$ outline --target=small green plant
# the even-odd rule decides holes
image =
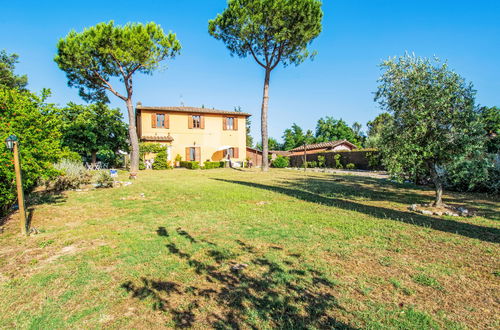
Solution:
[[[102,171],[100,171],[97,177],[96,183],[98,188],[108,188],[113,187],[114,180],[111,176],[109,172],[110,171],[104,170]]]
[[[343,167],[340,160],[341,159],[341,155],[340,154],[336,154],[335,156],[334,154],[334,160],[335,162],[334,167],[338,169],[342,169]]]
[[[325,156],[321,155],[319,155],[318,158],[318,166],[321,167],[325,167],[326,163],[326,159]]]
[[[44,248],[54,243],[54,240],[48,240],[46,241],[40,242],[39,245],[40,248]]]
[[[312,162],[308,162],[308,167],[312,168],[316,168],[317,166],[317,162],[315,161],[310,161]]]
[[[346,166],[346,169],[351,170],[352,170],[356,169],[356,165],[352,163],[348,163]]]
[[[285,168],[289,166],[289,159],[290,158],[279,155],[278,155],[274,161],[272,163],[272,167],[279,168]]]
[[[182,160],[182,156],[179,154],[177,154],[175,158],[176,163],[177,162],[181,162]]]
[[[431,287],[435,289],[442,290],[443,288],[441,284],[434,278],[425,274],[421,273],[414,275],[412,279],[413,279],[414,282],[422,285]]]

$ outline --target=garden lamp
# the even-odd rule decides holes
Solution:
[[[19,141],[16,135],[10,135],[5,141],[6,146],[9,150],[13,152],[14,170],[15,172],[18,201],[20,221],[21,231],[23,235],[27,235],[27,225],[25,207],[24,195],[22,181],[22,177],[20,161],[19,152]]]
[[[11,135],[5,140],[6,146],[10,151],[13,151],[14,149],[14,143],[18,141],[18,140],[17,136],[13,135]]]

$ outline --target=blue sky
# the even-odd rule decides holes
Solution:
[[[482,105],[500,105],[500,0],[465,1],[435,0],[403,1],[399,0],[324,0],[323,32],[310,47],[318,51],[317,59],[303,63],[300,67],[277,68],[271,76],[269,118],[270,136],[280,138],[284,129],[290,127],[294,122],[306,129],[314,129],[317,119],[326,115],[344,119],[351,125],[356,120],[364,124],[380,112],[373,99],[380,73],[378,65],[382,60],[409,51],[421,56],[436,56],[448,60],[451,67],[474,84],[478,91],[477,102]],[[67,87],[66,77],[53,61],[57,40],[73,29],[79,31],[98,22],[113,20],[117,23],[155,21],[166,30],[175,32],[183,47],[181,55],[167,64],[168,68],[151,76],[140,76],[135,79],[134,101],[153,106],[180,105],[181,97],[185,105],[212,107],[231,110],[237,105],[253,115],[252,132],[257,141],[260,133],[260,109],[264,71],[250,58],[243,59],[231,57],[223,44],[208,35],[206,22],[224,9],[226,0],[158,1],[68,1],[61,5],[59,1],[11,1],[1,0],[2,18],[0,22],[0,48],[20,55],[17,73],[28,74],[30,90],[38,91],[45,87],[52,90],[51,102],[64,104],[70,101],[83,103],[75,89]],[[112,106],[125,110],[123,102],[111,96]]]

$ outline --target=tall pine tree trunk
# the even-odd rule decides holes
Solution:
[[[95,168],[97,160],[97,155],[96,157],[97,152],[96,151],[92,151],[91,154],[91,163],[94,168]]]
[[[136,124],[134,107],[133,106],[132,99],[129,97],[126,101],[129,119],[129,136],[131,148],[130,167],[130,171],[131,177],[135,177],[139,169],[139,142],[137,132]]]
[[[269,91],[269,87],[270,75],[271,71],[270,68],[266,68],[265,75],[261,113],[261,124],[262,146],[262,163],[261,167],[262,171],[268,171],[269,167],[268,150],[268,111]]]

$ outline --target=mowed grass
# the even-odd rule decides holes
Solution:
[[[0,238],[0,328],[154,328],[177,327],[212,328],[388,328],[411,329],[444,328],[499,328],[499,259],[499,200],[482,195],[447,194],[449,204],[466,205],[478,211],[474,218],[431,217],[408,212],[408,204],[431,201],[433,191],[371,178],[280,170],[268,172],[217,169],[205,171],[174,170],[141,172],[139,177],[131,186],[40,197],[33,208],[32,223],[41,233],[24,239],[19,233],[16,214],[6,224]]]

